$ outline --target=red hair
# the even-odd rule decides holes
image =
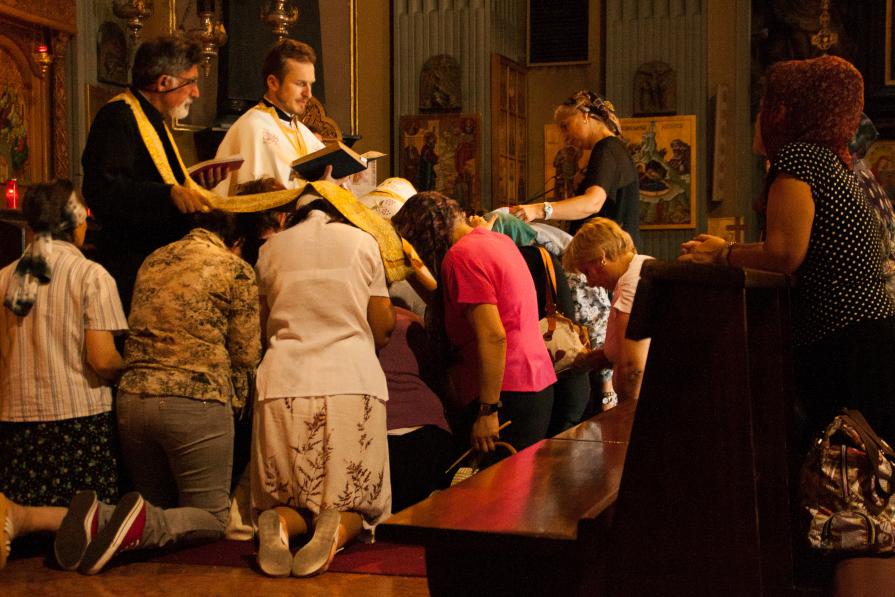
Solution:
[[[848,144],[860,122],[863,105],[864,83],[860,73],[850,62],[835,56],[822,56],[814,59],[778,62],[768,69],[760,117],[761,136],[769,159],[773,160],[778,152],[786,145],[793,142],[805,142],[827,147],[842,158],[846,165],[850,163]]]

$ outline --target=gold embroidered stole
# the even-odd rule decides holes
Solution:
[[[330,181],[306,182],[295,189],[247,195],[222,197],[203,188],[190,177],[169,128],[165,122],[165,130],[179,164],[186,176],[184,184],[209,198],[213,205],[220,210],[238,213],[261,211],[283,205],[296,198],[310,185],[320,195],[328,200],[353,224],[372,235],[378,243],[387,278],[390,283],[404,279],[412,271],[406,263],[401,240],[390,223],[359,202],[351,192]],[[124,101],[133,112],[141,138],[164,182],[174,185],[178,183],[167,158],[161,138],[144,112],[138,100],[129,89],[109,101]]]
[[[384,219],[374,211],[363,204],[348,190],[330,181],[315,181],[309,185],[321,196],[328,200],[343,216],[360,229],[372,235],[378,244],[383,262],[387,279],[389,283],[405,279],[413,271],[407,263],[403,248],[402,240],[390,222]]]
[[[237,213],[256,212],[283,205],[297,197],[303,190],[308,182],[295,189],[247,195],[223,197],[203,188],[192,179],[180,155],[178,148],[168,127],[166,122],[164,128],[177,160],[185,175],[184,185],[206,196],[217,209]],[[153,162],[165,183],[175,185],[179,184],[167,157],[162,140],[144,112],[138,99],[129,89],[113,98],[108,102],[122,101],[130,108],[135,118],[140,136]]]

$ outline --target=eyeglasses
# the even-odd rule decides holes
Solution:
[[[185,78],[179,77],[175,75],[166,75],[169,77],[183,82],[180,85],[164,91],[161,93],[168,93],[173,92],[188,86],[193,85],[198,86],[198,77],[192,78]]]

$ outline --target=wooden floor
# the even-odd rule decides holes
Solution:
[[[75,572],[65,572],[48,566],[43,557],[30,557],[10,561],[5,569],[0,570],[0,595],[7,596],[29,595],[102,596],[106,595],[119,597],[164,595],[216,596],[238,595],[242,597],[299,594],[305,597],[327,596],[334,597],[416,597],[429,595],[425,578],[339,573],[330,573],[307,579],[286,578],[278,579],[266,577],[250,569],[154,563],[135,563],[109,568],[98,576],[85,576]]]

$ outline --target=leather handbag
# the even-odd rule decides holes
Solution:
[[[840,552],[861,553],[866,555],[895,553],[895,502],[893,498],[893,472],[895,468],[895,452],[875,433],[859,411],[845,409],[829,425],[822,436],[815,441],[802,467],[799,486],[801,509],[807,523],[807,539],[812,548],[826,552]]]
[[[588,329],[583,325],[579,324],[557,311],[556,306],[556,300],[557,292],[555,271],[551,257],[547,250],[542,247],[538,247],[545,267],[546,300],[545,317],[540,320],[540,330],[557,374],[570,368],[579,354],[589,352],[591,348]]]

